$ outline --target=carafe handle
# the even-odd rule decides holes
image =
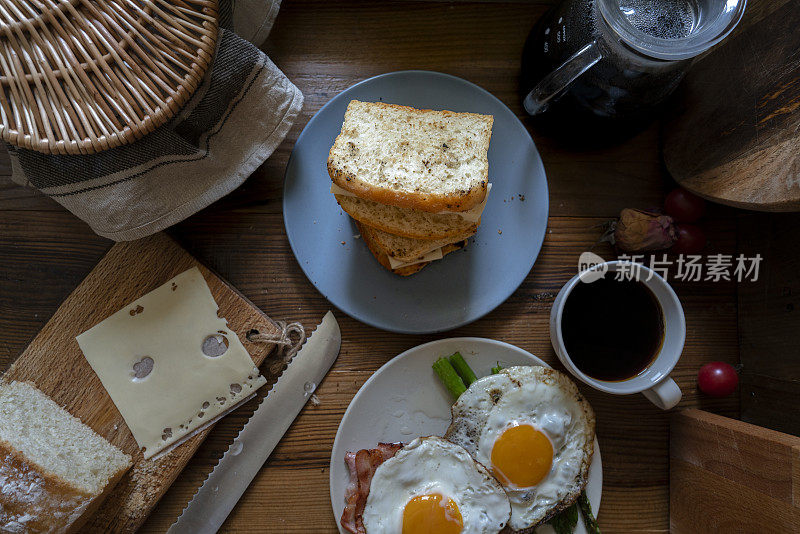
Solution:
[[[547,75],[528,93],[523,102],[525,110],[531,115],[536,115],[546,110],[551,100],[562,93],[579,77],[603,58],[596,41],[592,41],[574,54],[561,65]]]

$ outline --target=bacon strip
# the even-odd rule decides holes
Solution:
[[[369,493],[371,481],[377,468],[384,462],[392,457],[403,447],[403,443],[379,443],[376,449],[362,449],[355,453],[351,452],[346,453],[345,459],[350,475],[350,481],[345,492],[345,500],[346,504],[341,519],[341,524],[345,530],[353,534],[367,534],[363,522],[363,513]]]

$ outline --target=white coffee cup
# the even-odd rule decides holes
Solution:
[[[682,395],[678,386],[669,376],[679,359],[683,349],[686,334],[685,319],[681,303],[671,286],[659,275],[644,265],[636,263],[617,261],[609,261],[594,266],[588,271],[584,271],[575,276],[562,287],[552,306],[550,320],[550,335],[552,344],[558,357],[566,368],[581,381],[597,389],[611,394],[626,395],[640,392],[658,407],[667,410],[678,404]],[[630,273],[649,288],[657,300],[662,311],[664,322],[664,339],[660,350],[648,367],[633,377],[619,381],[607,381],[596,379],[585,374],[572,362],[564,344],[561,326],[563,311],[568,297],[576,285],[598,279],[600,275],[615,276],[622,266],[626,273]]]

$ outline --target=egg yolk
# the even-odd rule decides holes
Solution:
[[[495,476],[506,486],[514,486],[522,488],[534,486],[540,483],[550,471],[553,458],[553,447],[548,437],[544,434],[530,425],[518,425],[510,427],[504,431],[496,441],[491,451],[491,461]]]
[[[450,498],[445,498],[440,494],[428,494],[415,497],[406,504],[403,515],[403,521],[402,534],[458,534],[462,531],[463,521],[461,514],[455,502]]]

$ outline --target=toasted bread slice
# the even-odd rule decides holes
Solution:
[[[352,196],[334,195],[341,208],[354,219],[371,226],[392,234],[417,239],[434,239],[455,238],[461,235],[475,233],[481,220],[471,221],[453,213],[436,214],[410,208],[402,208],[394,206],[390,206]]]
[[[467,232],[453,238],[448,238],[429,240],[416,239],[395,235],[370,226],[365,224],[357,224],[363,238],[373,243],[388,256],[400,262],[412,262],[434,250],[442,248],[455,242],[461,242],[472,236],[475,232]]]
[[[488,152],[494,116],[446,111],[420,110],[405,106],[381,103],[367,103],[354,100],[348,105],[341,131],[329,153],[328,170],[333,183],[363,198],[384,204],[436,213],[443,211],[466,211],[482,202],[486,194],[488,181]]]
[[[408,276],[416,273],[432,262],[425,261],[393,268],[389,259],[389,255],[387,250],[383,248],[383,244],[380,238],[376,239],[375,237],[378,231],[356,222],[358,228],[364,241],[373,255],[383,267],[401,276]],[[463,248],[467,245],[467,239],[447,244],[441,247],[442,257],[456,250]]]

